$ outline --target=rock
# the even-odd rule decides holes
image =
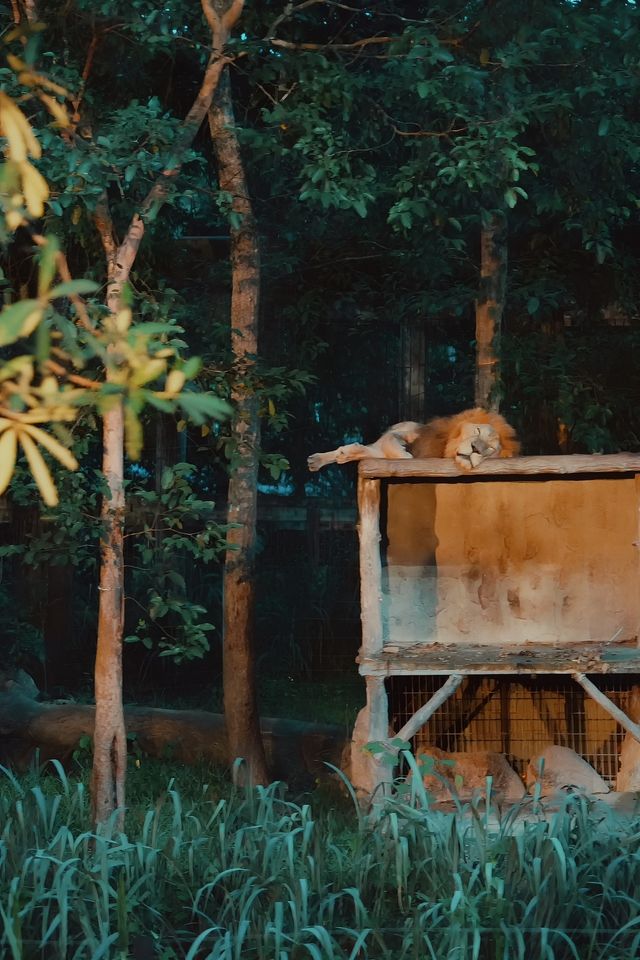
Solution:
[[[637,791],[624,792],[612,791],[610,793],[599,798],[597,802],[598,806],[608,810],[618,817],[627,817],[635,819],[640,815],[640,798]]]
[[[541,783],[540,796],[548,797],[560,790],[575,790],[593,795],[610,793],[610,789],[606,782],[602,779],[592,766],[571,749],[563,746],[550,745],[529,761],[525,777],[526,783],[530,793],[536,783]]]
[[[420,749],[417,759],[429,766],[423,777],[424,786],[435,802],[450,801],[454,795],[464,802],[469,801],[475,794],[486,795],[487,777],[492,776],[491,794],[498,800],[516,801],[525,795],[525,790],[521,779],[511,767],[503,754],[488,751],[447,753],[435,747]]]

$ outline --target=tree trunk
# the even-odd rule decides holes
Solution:
[[[228,532],[223,585],[224,604],[223,625],[223,674],[224,708],[229,740],[230,759],[243,758],[246,766],[234,768],[235,777],[254,783],[267,783],[269,778],[261,736],[255,677],[254,622],[255,593],[254,568],[256,541],[259,428],[258,401],[250,378],[258,350],[258,314],[260,266],[257,232],[237,137],[228,74],[226,69],[209,112],[209,124],[218,166],[220,188],[232,196],[233,221],[230,226],[232,283],[231,306],[231,345],[236,369],[232,397],[235,407],[232,428],[235,444],[228,490],[227,521],[231,526]]]
[[[498,390],[499,380],[499,344],[506,289],[507,265],[506,217],[501,212],[483,213],[481,232],[481,264],[479,296],[476,305],[476,354],[475,405],[498,411],[500,403]]]
[[[98,630],[95,671],[96,712],[92,780],[92,802],[95,822],[105,821],[118,807],[123,822],[126,766],[126,740],[122,698],[122,648],[124,617],[124,564],[123,551],[124,529],[124,408],[119,400],[103,417],[103,470],[108,488],[102,507],[103,537],[101,541],[101,558]],[[121,311],[123,286],[127,283],[143,237],[146,223],[155,219],[181,167],[183,158],[208,111],[225,64],[224,47],[232,27],[242,12],[244,0],[233,0],[226,13],[218,14],[210,0],[201,0],[203,13],[212,30],[211,52],[201,87],[174,143],[171,160],[153,185],[130,223],[122,243],[117,244],[106,192],[97,205],[94,217],[106,257],[108,282],[106,303],[112,319]]]
[[[122,651],[124,620],[124,408],[122,399],[118,396],[114,403],[103,415],[103,453],[102,468],[107,487],[101,508],[102,534],[100,545],[100,565],[97,645],[94,675],[96,710],[92,780],[92,805],[94,821],[99,823],[107,819],[119,808],[119,826],[123,827],[126,771],[126,737],[122,698]],[[144,223],[138,215],[134,216],[123,242],[117,245],[106,195],[97,206],[94,219],[104,249],[107,267],[107,290],[106,303],[111,320],[115,319],[122,307],[122,289],[127,282],[144,233]]]
[[[96,705],[92,781],[92,799],[94,822],[105,821],[117,807],[120,811],[121,826],[124,812],[126,761],[126,735],[124,722],[122,696],[122,642],[124,618],[124,562],[123,547],[124,525],[124,417],[122,401],[118,401],[117,405],[103,415],[103,472],[110,492],[103,497],[101,512],[103,528],[100,546],[101,563],[100,568],[98,630],[94,680]]]

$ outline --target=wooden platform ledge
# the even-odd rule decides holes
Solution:
[[[640,673],[640,648],[635,639],[614,642],[592,641],[563,645],[533,644],[510,648],[504,646],[494,647],[484,644],[416,644],[405,647],[394,646],[382,649],[379,654],[359,657],[359,672],[364,675],[385,677],[395,675],[445,675],[462,672],[466,675],[485,674],[527,674]]]
[[[521,457],[485,460],[480,466],[471,471],[466,471],[457,467],[453,460],[436,458],[404,460],[365,459],[360,462],[359,469],[360,476],[369,479],[380,478],[449,477],[461,480],[489,476],[528,476],[624,473],[640,473],[640,454],[614,454],[610,455],[578,455]]]

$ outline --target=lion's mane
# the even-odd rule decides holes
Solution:
[[[473,408],[449,417],[435,418],[419,428],[417,438],[407,446],[413,458],[449,457],[454,458],[460,441],[460,432],[462,424],[469,422],[480,424],[490,424],[499,436],[501,446],[500,459],[517,456],[521,448],[513,427],[499,414],[485,411],[481,408]]]

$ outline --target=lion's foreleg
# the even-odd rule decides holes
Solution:
[[[316,453],[308,457],[308,467],[311,472],[316,472],[325,466],[334,463],[343,463],[363,459],[369,456],[376,456],[371,452],[371,448],[358,443],[353,443],[338,447],[334,450],[322,453]]]

